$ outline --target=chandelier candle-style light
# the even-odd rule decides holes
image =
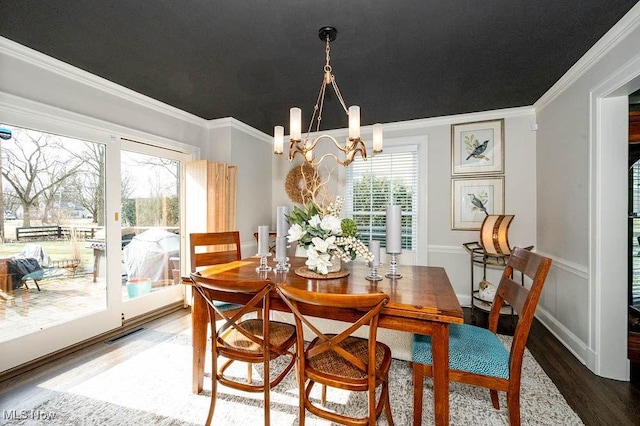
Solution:
[[[333,157],[340,165],[347,166],[352,162],[358,153],[365,161],[367,158],[366,147],[360,136],[360,107],[356,105],[347,107],[335,80],[330,63],[330,43],[336,39],[337,31],[334,27],[327,26],[319,29],[319,38],[326,43],[326,62],[324,66],[324,72],[323,79],[307,132],[303,141],[302,136],[302,110],[296,107],[290,109],[290,132],[289,161],[293,161],[296,155],[300,154],[306,162],[313,166],[317,166],[328,156]],[[341,105],[348,117],[349,127],[349,135],[344,144],[340,144],[334,137],[324,134],[319,135],[327,84],[332,87]],[[331,140],[344,156],[342,159],[332,153],[325,154],[316,161],[313,150],[321,139]],[[378,153],[383,151],[383,143],[382,124],[373,124],[373,152]],[[274,126],[274,154],[283,154],[284,136],[284,126]],[[312,139],[311,134],[314,127],[316,121],[315,129],[316,137]]]

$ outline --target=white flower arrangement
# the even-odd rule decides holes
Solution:
[[[356,224],[352,219],[344,218],[339,218],[344,200],[340,197],[336,197],[336,200],[324,208],[311,201],[307,202],[303,208],[295,206],[287,218],[292,226],[289,229],[287,237],[290,243],[296,241],[307,251],[307,259],[306,264],[309,269],[324,275],[328,274],[328,270],[332,265],[330,260],[333,255],[339,256],[342,261],[349,262],[359,256],[368,262],[373,261],[373,255],[358,237]]]

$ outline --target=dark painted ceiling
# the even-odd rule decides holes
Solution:
[[[338,28],[338,38],[331,46],[333,72],[347,104],[360,104],[363,125],[531,105],[543,94],[638,1],[623,0],[450,0],[326,0],[221,1],[217,0],[4,0],[0,1],[0,35],[140,93],[206,119],[233,117],[270,135],[275,124],[284,124],[288,133],[288,112],[291,105],[303,108],[303,120],[307,123],[321,82],[325,56],[324,44],[318,39],[318,29],[329,24]],[[323,115],[323,128],[342,128],[348,124],[332,92]]]

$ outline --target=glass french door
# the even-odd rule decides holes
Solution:
[[[122,251],[121,277],[122,285],[119,294],[124,303],[123,316],[125,320],[153,309],[159,308],[173,302],[181,302],[184,298],[184,288],[180,283],[181,233],[181,163],[189,158],[184,154],[123,139],[120,154],[121,197],[120,228]]]
[[[89,135],[79,138],[61,135],[74,133],[73,128],[54,133],[0,123],[0,156],[2,175],[0,190],[0,210],[3,214],[0,229],[0,373],[27,362],[117,328],[132,318],[183,300],[183,288],[178,282],[182,242],[181,163],[192,158],[187,154],[102,134]]]

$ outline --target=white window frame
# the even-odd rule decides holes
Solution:
[[[370,157],[365,161],[359,158],[346,168],[345,179],[344,212],[347,217],[352,217],[360,212],[354,212],[353,194],[354,174],[358,176],[366,169],[378,176],[383,175],[393,178],[400,177],[407,181],[412,191],[412,206],[411,211],[403,211],[403,217],[410,216],[412,220],[412,225],[410,229],[403,227],[402,232],[403,250],[416,252],[418,248],[418,220],[419,192],[418,177],[420,164],[418,145],[411,144],[409,145],[401,145],[385,148],[382,153]],[[406,156],[406,154],[412,155],[413,170],[406,171],[406,160],[401,161],[402,165],[400,169],[394,171],[393,160],[391,170],[385,169],[384,171],[379,167],[383,167],[380,163],[399,155]],[[381,247],[385,246],[384,228],[375,234],[377,239],[381,241]],[[372,211],[363,213],[373,215],[384,215],[385,211]],[[359,234],[373,235],[373,230],[366,231],[359,228]],[[364,239],[369,240],[365,235]]]

